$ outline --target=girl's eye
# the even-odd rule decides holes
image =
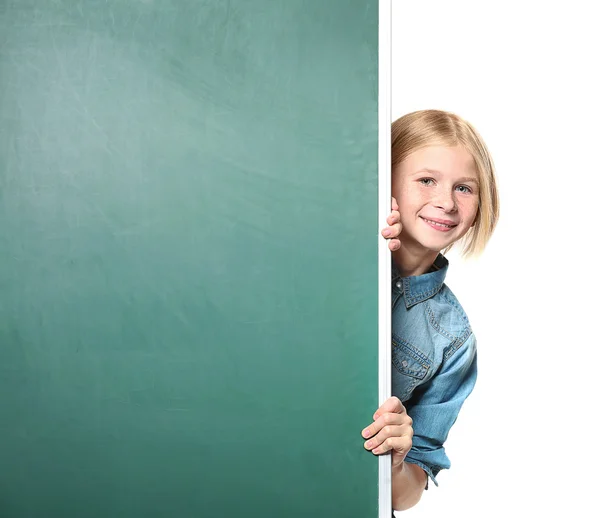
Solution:
[[[419,180],[422,184],[427,186],[432,184],[433,183],[433,179],[431,178],[423,178]]]
[[[463,185],[461,185],[456,187],[461,193],[472,193],[473,191],[470,187]]]

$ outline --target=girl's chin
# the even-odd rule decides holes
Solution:
[[[411,251],[414,255],[425,255],[431,253],[439,253],[448,247],[452,243],[428,240],[427,239],[419,240],[410,239],[406,236],[404,240],[400,235],[400,240],[402,244],[399,250]]]

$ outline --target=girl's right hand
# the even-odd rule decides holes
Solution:
[[[412,440],[414,431],[412,426],[413,422],[402,403],[397,397],[392,396],[382,404],[373,416],[373,422],[366,428],[362,432],[362,437],[367,440],[364,445],[365,449],[370,450],[373,454],[378,455],[391,451],[392,453],[392,469],[397,468],[403,463],[406,456],[412,446]]]
[[[402,228],[400,221],[400,217],[398,205],[396,199],[392,197],[392,210],[387,219],[388,227],[382,229],[381,235],[388,240],[388,247],[391,251],[395,251],[399,249],[401,245],[401,243],[398,237],[400,235]]]

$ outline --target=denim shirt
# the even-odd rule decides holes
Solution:
[[[392,393],[401,400],[413,422],[413,445],[404,461],[419,465],[437,485],[436,477],[440,470],[450,468],[450,462],[445,452],[444,444],[463,403],[474,387],[477,375],[476,356],[476,341],[465,313],[455,296],[444,283],[449,263],[441,253],[428,273],[417,276],[402,277],[392,261]]]

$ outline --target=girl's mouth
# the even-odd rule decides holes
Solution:
[[[422,220],[428,224],[428,225],[436,230],[444,232],[450,231],[452,229],[457,226],[456,224],[448,222],[449,223],[444,223],[440,221],[433,220],[422,217],[421,218]]]

